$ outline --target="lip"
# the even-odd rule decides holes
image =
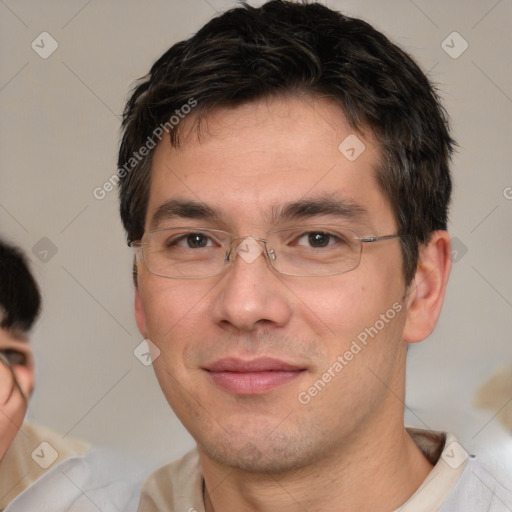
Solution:
[[[236,358],[222,358],[204,368],[209,374],[215,384],[225,390],[233,394],[242,395],[254,395],[263,394],[292,381],[301,375],[306,369],[277,359],[271,358],[259,358],[251,360],[244,360]]]

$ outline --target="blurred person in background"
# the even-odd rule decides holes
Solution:
[[[89,511],[128,511],[136,509],[138,498],[138,476],[133,466],[117,454],[113,456],[103,449],[92,449],[87,443],[69,438],[48,428],[25,421],[28,404],[34,388],[34,364],[29,334],[41,310],[41,294],[24,255],[20,250],[0,239],[0,511],[13,512],[55,512],[73,510],[82,512]]]
[[[32,348],[29,341],[29,333],[39,315],[41,308],[41,294],[22,251],[0,240],[0,460],[0,509],[4,509],[10,501],[23,492],[50,468],[60,461],[74,455],[81,455],[89,448],[88,444],[76,440],[62,439],[62,435],[40,426],[36,426],[24,420],[30,398],[34,389],[35,374]]]

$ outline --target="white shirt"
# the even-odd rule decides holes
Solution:
[[[6,508],[6,512],[136,512],[139,500],[139,490],[143,477],[139,472],[118,453],[112,453],[104,449],[93,448],[81,456],[71,456],[57,464],[15,498]]]
[[[136,512],[138,503],[140,485],[149,472],[147,468],[147,463],[130,456],[108,448],[92,448],[87,444],[73,439],[65,438],[60,434],[42,426],[24,423],[0,464],[0,511],[11,512],[99,512]]]

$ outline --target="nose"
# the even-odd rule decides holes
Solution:
[[[290,320],[292,309],[290,293],[282,282],[282,278],[273,270],[267,262],[261,240],[248,237],[240,241],[235,252],[231,257],[234,261],[232,267],[223,277],[222,281],[216,289],[216,295],[213,306],[214,321],[218,324],[239,332],[251,332],[259,326],[267,326],[282,327]]]

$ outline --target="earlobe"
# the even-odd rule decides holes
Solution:
[[[135,289],[135,293],[134,304],[136,323],[141,334],[144,338],[147,338],[147,333],[145,313],[142,298],[138,287],[136,285]]]
[[[415,277],[410,286],[407,298],[408,310],[403,335],[404,342],[414,343],[424,340],[432,333],[439,317],[451,268],[451,244],[449,234],[445,231],[435,231],[432,235],[430,242],[421,248]]]

